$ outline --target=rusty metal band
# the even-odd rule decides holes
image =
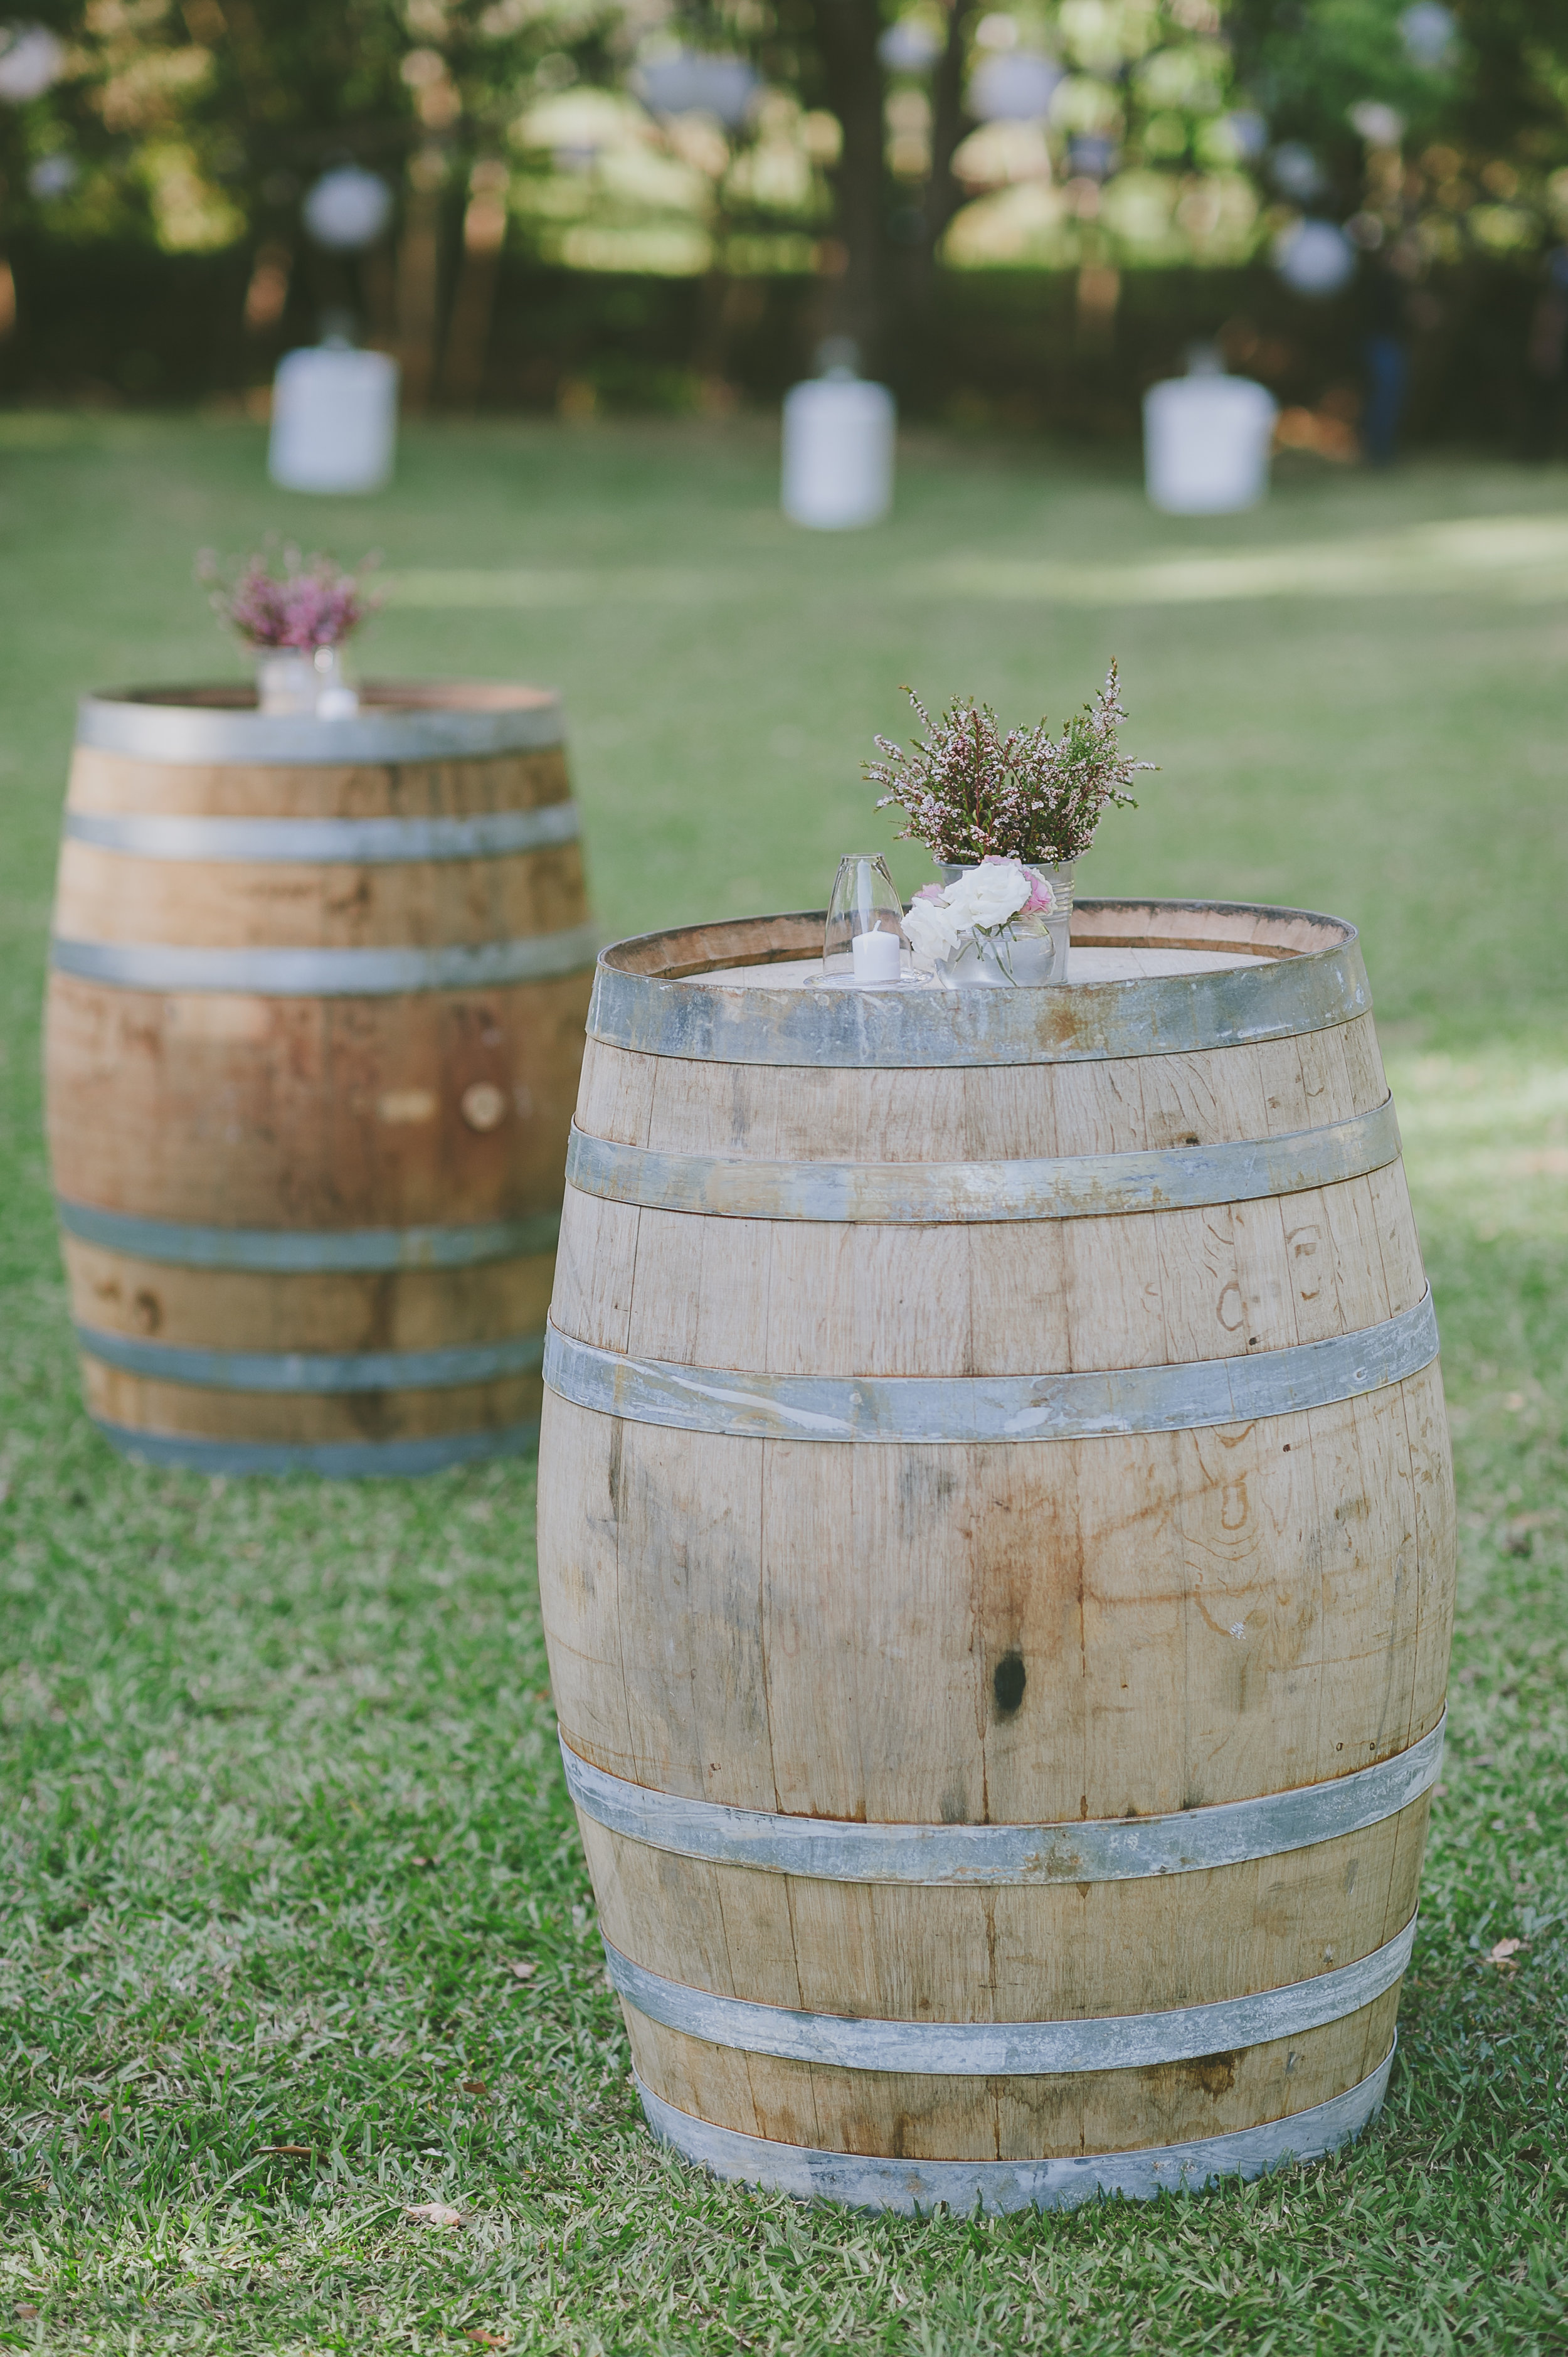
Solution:
[[[925,2217],[941,2207],[957,2216],[1070,2209],[1104,2195],[1148,2201],[1163,2193],[1192,2193],[1230,2179],[1255,2179],[1288,2164],[1316,2161],[1341,2148],[1369,2126],[1383,2104],[1395,2051],[1393,2043],[1377,2069],[1348,2092],[1287,2117],[1218,2136],[1113,2153],[1002,2161],[925,2160],[830,2151],[755,2137],[703,2121],[667,2104],[633,2071],[649,2128],[656,2138],[685,2159],[722,2179],[809,2201],[833,2201],[858,2210]]]
[[[55,935],[50,951],[55,969],[76,977],[133,990],[163,993],[227,993],[265,996],[375,996],[462,989],[481,989],[563,977],[587,970],[593,961],[598,929],[590,923],[536,936],[472,944],[350,948],[217,948],[80,941]]]
[[[567,1157],[567,1182],[585,1194],[656,1210],[761,1220],[936,1224],[1075,1218],[1187,1208],[1273,1198],[1361,1177],[1399,1158],[1400,1139],[1391,1097],[1365,1114],[1316,1128],[1261,1140],[1091,1156],[950,1163],[868,1163],[757,1160],[740,1157],[665,1153],[599,1138],[572,1127]]]
[[[1344,924],[1340,939],[1324,949],[1298,954],[1254,952],[1242,966],[1201,973],[1048,987],[886,991],[741,985],[637,972],[621,960],[647,942],[616,943],[599,956],[587,1028],[590,1038],[639,1053],[740,1064],[854,1068],[926,1068],[1090,1060],[1198,1051],[1321,1031],[1367,1014],[1372,1002],[1355,929]],[[1079,929],[1091,931],[1095,912],[1147,908],[1147,902],[1082,901],[1076,911]],[[1236,906],[1238,925],[1310,913]],[[1209,913],[1229,904],[1161,902],[1160,913]]]
[[[1226,1426],[1328,1405],[1403,1381],[1431,1363],[1439,1351],[1436,1321],[1428,1290],[1414,1306],[1374,1327],[1316,1342],[1236,1357],[1118,1371],[985,1377],[876,1377],[785,1376],[637,1359],[594,1348],[548,1326],[543,1367],[545,1384],[574,1405],[634,1422],[739,1437],[843,1443],[924,1444],[1076,1439]]]
[[[227,1476],[312,1474],[328,1479],[419,1478],[451,1467],[522,1454],[538,1441],[537,1420],[463,1432],[380,1441],[355,1440],[315,1443],[254,1442],[147,1431],[95,1417],[93,1421],[109,1444],[129,1458],[161,1468]]]
[[[96,1246],[166,1265],[272,1273],[353,1273],[464,1267],[553,1252],[559,1237],[559,1214],[547,1213],[522,1220],[467,1225],[326,1231],[250,1230],[177,1223],[116,1212],[59,1198],[56,1207],[65,1233]]]
[[[543,1339],[536,1333],[509,1337],[498,1341],[413,1351],[332,1353],[227,1351],[165,1343],[78,1324],[75,1330],[81,1350],[106,1365],[148,1379],[208,1389],[273,1394],[331,1394],[454,1387],[495,1381],[539,1370]]]
[[[86,696],[78,703],[77,746],[163,764],[192,765],[334,766],[474,759],[553,748],[563,741],[563,717],[559,696],[541,691],[489,708],[377,702],[373,684],[363,691],[366,700],[355,716],[325,721],[311,715],[266,715],[249,705],[180,701],[181,694],[195,698],[213,692],[198,688],[147,692],[129,690]]]
[[[460,817],[401,818],[245,819],[176,815],[105,813],[67,809],[63,828],[66,839],[122,855],[160,861],[374,866],[488,859],[551,848],[576,841],[581,829],[576,805],[569,801],[532,808],[484,813]]]
[[[560,1740],[567,1784],[576,1807],[610,1832],[658,1849],[724,1866],[809,1878],[871,1884],[987,1887],[1123,1880],[1208,1870],[1281,1855],[1364,1830],[1402,1812],[1430,1792],[1441,1770],[1446,1715],[1426,1736],[1391,1759],[1332,1781],[1254,1798],[1143,1818],[1031,1824],[867,1824],[743,1809],[644,1788],[595,1767]]]
[[[811,2013],[721,1996],[652,1974],[606,1941],[607,1977],[626,2003],[649,2019],[714,2046],[843,2069],[935,2076],[1013,2076],[1157,2067],[1305,2034],[1359,2011],[1395,1985],[1407,1967],[1418,1919],[1413,1915],[1401,1932],[1371,1953],[1295,1984],[1200,2005],[1134,2014],[1040,2021],[916,2021]]]

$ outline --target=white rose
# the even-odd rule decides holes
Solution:
[[[915,899],[903,919],[903,930],[912,950],[917,956],[935,962],[950,957],[959,946],[960,931],[948,907],[940,900]]]
[[[995,928],[1005,924],[1022,909],[1032,895],[1033,882],[1016,860],[992,862],[965,871],[946,891],[946,904],[959,926]]]

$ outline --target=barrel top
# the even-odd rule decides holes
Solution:
[[[1073,970],[1064,986],[863,989],[822,985],[811,968],[821,953],[823,912],[802,912],[683,928],[625,940],[600,952],[587,1028],[591,1038],[633,1051],[730,1063],[887,1068],[1042,1063],[1188,1052],[1322,1030],[1368,1013],[1371,1000],[1355,926],[1337,917],[1285,908],[1205,901],[1101,899],[1079,901],[1072,918]],[[775,985],[757,970],[783,968]]]
[[[506,683],[373,681],[360,685],[360,711],[351,717],[326,720],[305,715],[262,715],[248,683],[199,684],[110,690],[80,699],[76,743],[98,750],[163,763],[296,766],[374,764],[480,758],[548,748],[563,741],[562,701],[554,691]]]

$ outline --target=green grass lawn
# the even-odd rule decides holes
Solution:
[[[0,877],[0,1278],[5,1300],[0,1946],[0,2347],[101,2352],[403,2350],[978,2352],[1568,2351],[1568,477],[1436,461],[1389,478],[1296,475],[1253,516],[1180,524],[1148,513],[1130,461],[929,441],[906,453],[897,519],[874,533],[812,538],[780,523],[766,430],[487,425],[409,435],[396,490],[371,502],[307,502],[266,490],[259,431],[230,421],[0,416],[0,618],[7,853]],[[487,1467],[413,1486],[209,1481],[125,1466],[81,1416],[39,1143],[36,1037],[54,834],[79,690],[235,671],[189,575],[199,545],[237,552],[272,524],[349,557],[375,543],[397,582],[368,656],[371,669],[534,677],[564,687],[598,909],[612,929],[822,901],[838,852],[886,839],[858,776],[874,730],[902,733],[898,684],[979,693],[1018,719],[1081,701],[1119,655],[1136,751],[1162,766],[1082,869],[1082,888],[1270,899],[1343,911],[1361,923],[1442,1325],[1461,1492],[1461,1598],[1449,1739],[1394,2079],[1382,2124],[1348,2158],[1216,2196],[997,2222],[873,2221],[714,2186],[657,2155],[640,2128],[555,1749],[532,1564],[532,1468]],[[445,2230],[403,2214],[434,2200],[463,2214]],[[1525,1942],[1510,1971],[1484,1961],[1503,1936]]]

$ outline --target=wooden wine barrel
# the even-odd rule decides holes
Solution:
[[[89,1411],[113,1442],[147,1459],[217,1471],[416,1472],[522,1447],[537,1430],[545,1314],[594,951],[556,698],[524,686],[372,686],[358,718],[270,717],[238,689],[133,691],[83,701],[64,822],[45,1043],[50,1147]]]
[[[1072,982],[1061,988],[841,992],[810,985],[821,918],[779,917],[626,942],[600,955],[568,1179],[545,1367],[539,1559],[563,1749],[648,2119],[661,2138],[725,2176],[879,2208],[1056,2206],[1103,2189],[1144,2195],[1328,2151],[1369,2121],[1386,2088],[1444,1718],[1455,1523],[1436,1338],[1354,929],[1331,918],[1262,908],[1099,901],[1074,913]]]

